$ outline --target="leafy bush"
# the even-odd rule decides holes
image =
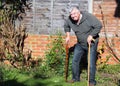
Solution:
[[[120,67],[120,64],[116,64],[118,65],[106,65],[105,68],[102,69],[101,72],[110,73],[108,74],[113,74],[120,73],[120,69],[119,71]]]
[[[0,67],[0,82],[4,81],[3,80],[3,69],[4,68]]]
[[[45,62],[47,67],[49,67],[46,69],[53,71],[57,74],[63,74],[64,70],[64,62],[65,58],[64,60],[65,54],[65,50],[62,36],[61,35],[63,34],[60,33],[59,32],[55,38],[52,38],[55,36],[52,36],[50,37],[52,41],[51,42],[48,46],[49,49],[48,50],[46,53],[46,59],[45,57],[46,61]]]
[[[6,64],[0,64],[0,80],[1,78],[0,82],[1,80],[3,82],[11,79],[15,79],[17,75],[19,72],[19,70],[13,67],[5,65]]]

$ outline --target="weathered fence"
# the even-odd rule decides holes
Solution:
[[[29,32],[33,34],[55,34],[58,30],[62,32],[63,32],[64,19],[68,16],[70,7],[73,6],[79,6],[80,8],[80,10],[87,11],[89,10],[90,12],[90,7],[89,9],[87,8],[91,6],[91,4],[87,3],[93,0],[31,0],[32,6],[32,7],[31,11],[28,11],[26,16],[24,20],[24,24],[26,25],[28,29],[27,28],[28,32]]]

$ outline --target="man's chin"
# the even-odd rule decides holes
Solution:
[[[75,19],[72,21],[77,22],[79,21]]]
[[[75,18],[72,20],[77,21],[78,21],[78,18]]]

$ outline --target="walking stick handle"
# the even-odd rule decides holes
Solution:
[[[92,41],[95,42],[95,39],[93,37]]]

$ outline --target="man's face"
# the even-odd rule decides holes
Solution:
[[[80,16],[80,14],[79,10],[75,9],[73,9],[70,14],[71,18],[75,21],[78,21]]]

